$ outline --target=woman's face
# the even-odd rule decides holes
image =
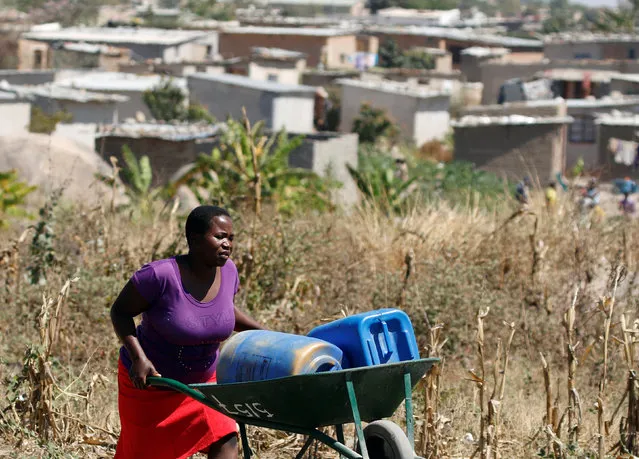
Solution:
[[[208,266],[223,266],[229,258],[232,252],[233,242],[234,237],[232,221],[230,217],[224,216],[219,216],[213,218],[209,231],[202,237],[201,241],[196,250],[196,255],[201,258],[204,263]]]

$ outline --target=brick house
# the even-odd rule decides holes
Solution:
[[[219,53],[226,58],[251,56],[253,47],[278,48],[307,54],[307,64],[311,67],[317,67],[321,63],[327,68],[352,68],[356,66],[349,57],[358,52],[358,45],[355,31],[350,29],[324,28],[256,27],[250,26],[246,27],[231,27],[223,28],[219,33]]]

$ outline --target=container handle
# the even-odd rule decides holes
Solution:
[[[392,355],[391,344],[391,340],[390,335],[386,321],[381,320],[381,324],[386,346],[386,352],[384,356],[385,359],[391,356]]]

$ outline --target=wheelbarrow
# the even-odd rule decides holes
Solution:
[[[246,432],[246,425],[250,425],[304,435],[309,437],[296,457],[301,459],[314,441],[318,441],[338,452],[341,458],[354,459],[414,459],[414,427],[412,389],[439,359],[430,358],[402,362],[329,372],[293,376],[261,381],[226,384],[196,384],[186,385],[172,379],[157,377],[146,378],[150,385],[178,391],[234,419],[239,426],[244,459],[250,459],[252,454]],[[406,415],[406,435],[397,424],[384,419],[392,416],[403,400],[405,401]],[[351,449],[345,445],[343,425],[354,423],[356,432],[356,445]],[[335,426],[336,439],[318,429],[325,426]],[[362,422],[369,423],[366,427],[362,428]]]

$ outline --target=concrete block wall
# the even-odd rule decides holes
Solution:
[[[263,91],[250,87],[228,84],[224,82],[189,76],[188,81],[190,100],[203,105],[219,120],[225,120],[229,115],[235,119],[242,119],[242,108],[245,107],[247,115],[252,122],[263,120],[267,128],[277,130],[284,128],[288,131],[295,132],[309,133],[313,131],[314,94],[300,95],[282,93],[284,94]]]
[[[524,174],[539,178],[542,183],[554,177],[556,172],[563,172],[565,157],[561,146],[565,137],[566,126],[562,124],[502,125],[489,125],[454,127],[455,150],[454,159],[472,162],[479,168],[514,180],[521,179]]]
[[[119,103],[114,102],[104,103],[99,103],[79,102],[53,99],[44,97],[36,96],[34,101],[34,105],[42,109],[45,113],[52,114],[59,111],[64,111],[72,115],[72,123],[87,123],[99,124],[104,123],[108,124],[117,123],[119,116],[118,107]]]
[[[376,88],[342,85],[341,120],[340,131],[345,132],[352,132],[354,121],[359,115],[362,104],[367,103],[376,108],[385,110],[387,114],[399,127],[402,137],[406,140],[415,142],[420,147],[424,142],[434,139],[443,139],[448,131],[450,99],[449,95],[429,98],[422,98],[407,94],[401,94],[377,90]]]
[[[137,138],[109,136],[95,138],[95,149],[105,161],[109,162],[110,156],[115,156],[121,165],[125,163],[122,154],[122,147],[126,144],[139,159],[143,154],[149,157],[153,173],[153,186],[166,185],[172,176],[182,167],[195,161],[198,155],[197,149],[194,141],[183,141],[179,142],[154,138]]]
[[[518,115],[536,117],[557,117],[566,116],[567,112],[566,104],[562,102],[549,101],[548,103],[540,104],[530,104],[525,102],[521,103],[516,102],[512,103],[507,103],[500,105],[495,104],[491,105],[484,105],[466,108],[462,113],[462,116],[466,115],[485,116],[505,116],[514,114]]]
[[[509,79],[515,78],[528,79],[538,72],[549,69],[573,68],[578,69],[603,70],[618,71],[622,73],[634,73],[639,70],[639,61],[612,61],[574,60],[570,61],[564,60],[559,60],[555,61],[547,60],[529,63],[515,62],[510,62],[507,60],[491,60],[480,64],[481,80],[484,85],[482,100],[482,104],[493,104],[497,103],[500,86]]]
[[[613,59],[618,60],[639,58],[639,41],[634,40],[615,43],[611,42],[608,43],[604,42],[599,43],[595,42],[573,43],[568,42],[562,43],[546,43],[544,46],[544,56],[549,59],[563,59],[567,60],[574,59],[587,59],[598,60]]]
[[[621,80],[612,78],[610,86],[610,92],[618,92],[625,95],[639,95],[639,82]]]
[[[55,78],[55,70],[0,70],[0,81],[5,80],[12,85],[39,85],[51,82],[53,82]]]
[[[289,158],[289,166],[312,170],[320,176],[327,176],[329,173],[331,178],[342,183],[342,187],[336,192],[335,200],[344,205],[352,205],[359,201],[358,189],[347,168],[347,164],[357,169],[358,161],[358,134],[319,133],[305,136],[303,143],[299,148],[292,152]]]
[[[5,103],[0,103],[0,118],[3,122],[0,122],[0,136],[27,134],[31,118],[31,104],[26,102],[16,102],[12,101]]]

